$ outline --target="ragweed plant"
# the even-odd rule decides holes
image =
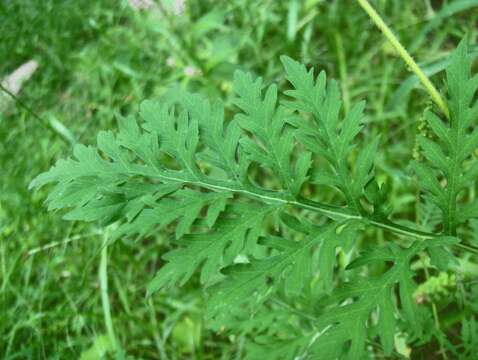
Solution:
[[[393,222],[393,210],[387,205],[388,187],[377,180],[374,167],[380,139],[364,133],[364,102],[356,104],[344,115],[338,84],[321,71],[316,77],[314,71],[287,57],[281,58],[290,89],[280,94],[276,85],[265,86],[262,79],[236,71],[234,83],[236,113],[225,117],[224,104],[218,100],[211,103],[201,96],[174,89],[160,101],[143,101],[138,116],[119,118],[119,132],[105,131],[98,133],[97,147],[76,145],[73,158],[62,160],[31,183],[32,188],[55,183],[47,200],[50,210],[68,209],[67,220],[100,221],[106,226],[112,225],[112,240],[128,237],[144,238],[169,229],[174,229],[173,249],[163,256],[164,263],[147,288],[149,296],[173,286],[182,286],[197,274],[207,300],[206,318],[210,327],[218,331],[247,336],[246,357],[252,359],[359,359],[373,347],[387,356],[397,355],[396,339],[399,334],[410,344],[432,341],[428,333],[432,310],[418,304],[414,296],[420,271],[411,265],[420,257],[429,258],[430,268],[447,269],[457,261],[454,253],[470,247],[456,236],[467,220],[478,217],[477,201],[467,202],[466,191],[474,183],[478,169],[473,153],[478,144],[476,91],[478,86],[478,76],[471,76],[471,64],[464,41],[453,54],[447,72],[449,121],[438,112],[428,112],[426,118],[434,137],[419,139],[424,162],[414,162],[413,167],[424,195],[441,213],[441,221],[432,234]],[[358,254],[355,249],[364,232],[375,228],[384,233],[386,241]],[[330,193],[334,203],[319,202],[317,191]],[[439,315],[435,310],[435,324],[439,330]]]

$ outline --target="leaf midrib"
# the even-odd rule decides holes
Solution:
[[[436,237],[436,234],[424,232],[388,221],[382,221],[358,214],[338,206],[330,205],[306,199],[299,199],[291,200],[287,198],[281,192],[269,191],[256,188],[238,186],[232,182],[208,181],[204,179],[197,180],[187,179],[164,174],[158,171],[155,176],[166,182],[177,182],[186,185],[191,185],[214,191],[225,191],[240,194],[260,200],[269,203],[275,203],[279,205],[289,205],[316,212],[332,218],[338,218],[348,220],[355,220],[362,221],[371,225],[399,235],[409,236],[421,240],[428,240]]]

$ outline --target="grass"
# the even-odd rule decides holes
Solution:
[[[163,18],[159,11],[135,12],[123,1],[64,1],[44,0],[33,2],[25,0],[1,3],[0,76],[8,74],[25,61],[35,59],[41,64],[36,74],[23,88],[18,101],[12,101],[0,115],[0,162],[2,166],[0,187],[0,357],[7,359],[40,358],[56,359],[75,358],[92,359],[116,352],[127,358],[164,359],[240,359],[241,340],[204,330],[202,322],[203,295],[194,284],[145,300],[145,286],[161,263],[160,257],[168,243],[168,233],[141,241],[123,240],[101,251],[105,230],[98,224],[67,223],[44,209],[45,191],[30,193],[26,187],[33,177],[50,166],[56,158],[68,156],[75,141],[91,142],[98,129],[113,128],[116,114],[126,114],[136,111],[141,99],[161,96],[169,86],[178,85],[212,96],[220,94],[229,108],[232,73],[240,67],[262,75],[268,81],[283,79],[278,56],[285,54],[326,69],[331,76],[340,79],[343,92],[350,101],[366,98],[371,131],[383,134],[379,175],[392,181],[393,205],[404,210],[399,216],[405,221],[415,221],[411,216],[414,199],[403,195],[409,192],[409,172],[402,166],[413,154],[416,129],[422,118],[421,108],[428,102],[425,91],[411,87],[404,94],[397,91],[411,74],[358,5],[348,1],[272,1],[268,0],[188,1],[185,15]],[[379,12],[420,65],[443,61],[465,33],[475,43],[478,14],[476,1],[374,1]],[[438,72],[431,79],[440,89],[442,73]],[[187,66],[200,70],[200,75],[188,76]],[[417,357],[425,350],[416,349]]]

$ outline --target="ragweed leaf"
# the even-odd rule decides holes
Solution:
[[[378,138],[371,140],[367,146],[358,154],[354,171],[350,167],[349,158],[354,147],[353,141],[362,128],[364,103],[359,103],[354,106],[345,118],[341,120],[341,111],[342,104],[338,84],[334,81],[327,82],[325,73],[321,72],[315,80],[313,69],[307,70],[303,65],[285,56],[281,58],[286,71],[287,77],[294,90],[289,90],[284,93],[295,100],[284,102],[285,106],[296,111],[310,113],[313,119],[313,124],[304,124],[304,120],[300,118],[292,118],[289,122],[296,127],[295,136],[308,150],[322,157],[328,162],[329,168],[323,172],[319,171],[314,176],[315,182],[332,186],[338,189],[344,196],[348,206],[358,213],[365,213],[360,201],[363,196],[365,186],[373,177],[373,164],[378,145]]]
[[[450,112],[449,124],[443,121],[435,114],[431,112],[426,113],[427,122],[436,137],[436,141],[421,136],[418,140],[424,156],[430,164],[423,164],[415,163],[414,168],[423,189],[430,195],[432,200],[441,210],[444,224],[443,231],[449,235],[455,235],[457,226],[471,218],[478,217],[475,204],[462,204],[459,200],[459,194],[475,180],[477,172],[476,162],[472,155],[478,144],[478,132],[475,127],[478,114],[478,103],[475,96],[478,88],[478,75],[471,76],[471,60],[465,41],[462,41],[451,57],[450,62],[446,70],[448,90],[447,102]],[[439,179],[444,179],[440,183]]]
[[[208,285],[221,279],[220,272],[221,268],[232,264],[235,258],[241,253],[247,254],[246,246],[251,247],[251,243],[255,243],[257,237],[261,234],[262,224],[265,215],[273,209],[268,206],[247,207],[243,206],[237,206],[228,210],[229,218],[220,219],[216,224],[213,232],[202,233],[186,236],[179,243],[183,246],[165,254],[162,258],[167,262],[160,270],[148,286],[148,292],[153,293],[166,286],[178,283],[182,285],[191,277],[198,268],[202,267],[200,278],[202,284]]]
[[[455,235],[457,226],[470,218],[478,217],[477,202],[464,203],[460,194],[476,180],[478,165],[471,155],[478,145],[478,131],[473,128],[478,112],[475,96],[478,80],[470,75],[470,62],[463,43],[453,57],[447,72],[451,120],[449,125],[430,111],[426,119],[435,136],[418,140],[427,164],[416,162],[414,167],[426,196],[442,211],[445,236],[426,233],[392,222],[387,187],[375,179],[374,160],[379,147],[379,137],[368,139],[362,147],[358,138],[364,122],[364,102],[359,102],[343,115],[339,86],[321,71],[316,78],[312,70],[287,57],[282,60],[291,87],[282,98],[276,84],[265,86],[263,80],[241,72],[235,74],[232,116],[225,116],[224,104],[219,100],[211,103],[202,97],[177,89],[170,90],[161,101],[144,101],[138,117],[131,116],[118,119],[119,132],[104,131],[98,134],[96,146],[75,145],[72,158],[58,161],[55,166],[32,181],[31,188],[53,184],[47,202],[50,210],[64,211],[67,220],[98,221],[105,225],[116,224],[113,238],[154,236],[159,232],[174,234],[158,271],[149,285],[148,294],[184,284],[197,274],[207,297],[207,319],[218,329],[252,335],[254,345],[245,347],[248,358],[307,359],[362,358],[369,340],[379,340],[385,356],[391,355],[398,330],[409,339],[424,338],[422,315],[414,298],[417,277],[410,261],[420,252],[427,251],[433,265],[444,271],[455,259],[448,247],[458,244]],[[408,237],[412,244],[406,249],[391,243],[373,248],[356,258],[355,243],[363,237],[358,228],[374,228]],[[333,204],[319,203],[318,199],[336,197],[316,193],[315,184],[324,185],[340,193],[343,199]],[[367,230],[367,242],[375,232]],[[277,317],[279,305],[286,309]]]
[[[254,306],[262,304],[272,292],[272,288],[279,286],[284,281],[293,286],[285,289],[291,293],[297,293],[307,285],[303,279],[310,278],[310,261],[312,248],[320,243],[335,230],[335,223],[324,227],[302,241],[294,241],[278,238],[266,238],[262,244],[279,250],[279,253],[264,259],[251,259],[250,263],[233,265],[225,269],[227,280],[209,289],[212,295],[208,305],[208,317],[214,317],[226,313],[241,304],[252,301]],[[306,270],[303,272],[297,270],[299,269]]]

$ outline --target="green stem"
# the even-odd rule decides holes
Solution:
[[[381,17],[367,0],[356,0],[365,11],[395,49],[411,70],[417,76],[428,92],[433,100],[449,119],[449,111],[445,102],[438,91],[431,82],[430,80],[420,68],[408,52],[399,41],[392,31],[385,23]]]
[[[174,176],[172,174],[156,173],[154,176],[167,183],[174,182],[180,183],[184,185],[189,185],[196,186],[214,191],[224,192],[225,191],[240,194],[260,200],[267,203],[271,203],[279,205],[289,205],[316,212],[334,218],[363,221],[373,226],[398,234],[422,240],[428,240],[436,237],[438,235],[413,229],[385,220],[373,219],[344,207],[325,204],[305,199],[292,199],[280,192],[276,191],[269,191],[251,187],[242,187],[230,182],[216,181],[196,180]]]
[[[234,182],[209,179],[202,177],[200,179],[174,172],[164,171],[157,169],[151,171],[142,166],[130,169],[132,175],[145,176],[155,178],[164,183],[177,183],[182,186],[193,186],[218,192],[229,192],[242,195],[262,201],[266,203],[279,205],[289,205],[319,213],[333,219],[358,220],[373,226],[396,234],[413,238],[420,240],[429,240],[440,236],[440,234],[425,232],[411,228],[386,220],[369,217],[366,213],[360,215],[356,211],[346,207],[330,205],[302,198],[292,198],[284,193],[279,191],[272,191],[250,186],[241,186]],[[478,248],[467,245],[459,244],[455,244],[456,247],[466,251],[478,254]]]
[[[118,350],[118,344],[116,338],[111,314],[108,291],[108,277],[107,270],[108,266],[107,262],[108,238],[108,228],[104,234],[103,245],[101,252],[101,256],[99,270],[99,278],[101,297],[104,319],[107,331],[109,342],[113,349],[116,351]]]

